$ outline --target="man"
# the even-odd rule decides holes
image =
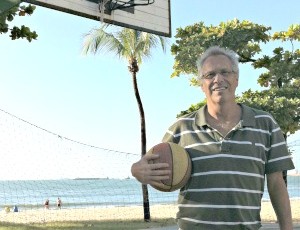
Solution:
[[[174,142],[184,147],[189,153],[192,159],[192,175],[186,186],[181,189],[178,201],[179,211],[177,215],[177,221],[180,228],[184,230],[201,229],[235,230],[240,229],[249,229],[256,230],[261,227],[260,216],[261,203],[266,175],[268,189],[272,204],[276,213],[281,230],[292,230],[291,208],[287,191],[282,175],[282,171],[294,168],[281,130],[276,122],[269,113],[257,110],[235,102],[235,93],[239,80],[238,57],[234,52],[217,47],[210,47],[197,61],[199,76],[199,83],[208,103],[197,111],[178,119],[169,129],[163,138],[163,142]],[[169,177],[170,171],[166,170],[167,163],[149,164],[148,161],[158,157],[149,155],[132,165],[132,173],[141,183],[154,185],[160,181]]]

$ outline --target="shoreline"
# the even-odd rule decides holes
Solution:
[[[120,220],[118,221],[135,220],[143,220],[143,206],[125,206],[123,207],[111,207],[79,208],[74,209],[62,207],[62,209],[42,209],[26,210],[18,212],[13,212],[5,213],[4,209],[0,213],[0,221],[5,222],[27,224],[52,222],[69,221],[81,221],[85,222],[92,221]],[[176,216],[177,206],[173,204],[169,205],[154,205],[150,206],[151,217],[153,220],[158,219],[174,219]],[[262,201],[261,218],[263,223],[267,223],[276,222],[276,216],[270,201]],[[293,223],[300,223],[300,200],[291,200]]]

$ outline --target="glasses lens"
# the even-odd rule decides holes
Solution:
[[[207,79],[212,79],[218,74],[222,75],[223,77],[227,77],[232,73],[234,73],[234,71],[222,70],[218,71],[214,71],[207,73],[203,75],[202,74],[202,78]]]

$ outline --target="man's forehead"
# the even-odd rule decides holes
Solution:
[[[209,68],[217,67],[220,68],[225,67],[229,67],[231,66],[231,62],[229,58],[227,56],[223,55],[214,55],[209,57],[204,61],[202,69]]]
[[[230,59],[226,56],[222,54],[218,54],[220,55],[212,55],[206,58],[207,59],[203,62],[205,63],[208,62],[219,61],[223,60],[221,61],[226,61],[230,62]]]

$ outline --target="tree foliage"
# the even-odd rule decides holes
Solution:
[[[205,26],[203,22],[197,23],[193,25],[177,29],[176,41],[171,48],[172,53],[175,57],[174,71],[170,77],[177,77],[181,74],[188,74],[192,75],[191,82],[195,86],[197,83],[196,79],[197,71],[195,63],[198,56],[202,54],[204,50],[211,46],[216,45],[234,50],[238,54],[240,63],[246,63],[251,64],[254,69],[260,69],[262,73],[258,76],[257,83],[266,89],[259,91],[253,91],[250,89],[238,96],[237,101],[248,105],[252,107],[264,110],[270,112],[278,122],[285,135],[293,134],[300,129],[300,50],[298,49],[300,40],[300,25],[291,25],[286,31],[282,31],[271,33],[271,27],[256,24],[249,21],[240,21],[235,19],[227,22],[222,22],[217,26]],[[191,111],[198,109],[204,102],[200,102],[198,105],[193,105],[187,110],[180,113],[179,116]],[[269,45],[277,46],[270,55],[265,51]],[[291,47],[288,49],[277,45],[286,45],[283,47]]]
[[[14,21],[12,20],[16,17],[14,16],[20,16],[31,15],[34,11],[36,7],[30,4],[26,6],[22,5],[24,6],[17,5],[4,12],[0,15],[0,34],[6,33],[10,32],[10,36],[12,40],[20,39],[21,38],[26,38],[30,43],[33,39],[37,39],[38,35],[35,31],[31,31],[30,28],[23,25],[21,27],[13,26],[13,28],[9,28],[9,27],[8,23]]]

